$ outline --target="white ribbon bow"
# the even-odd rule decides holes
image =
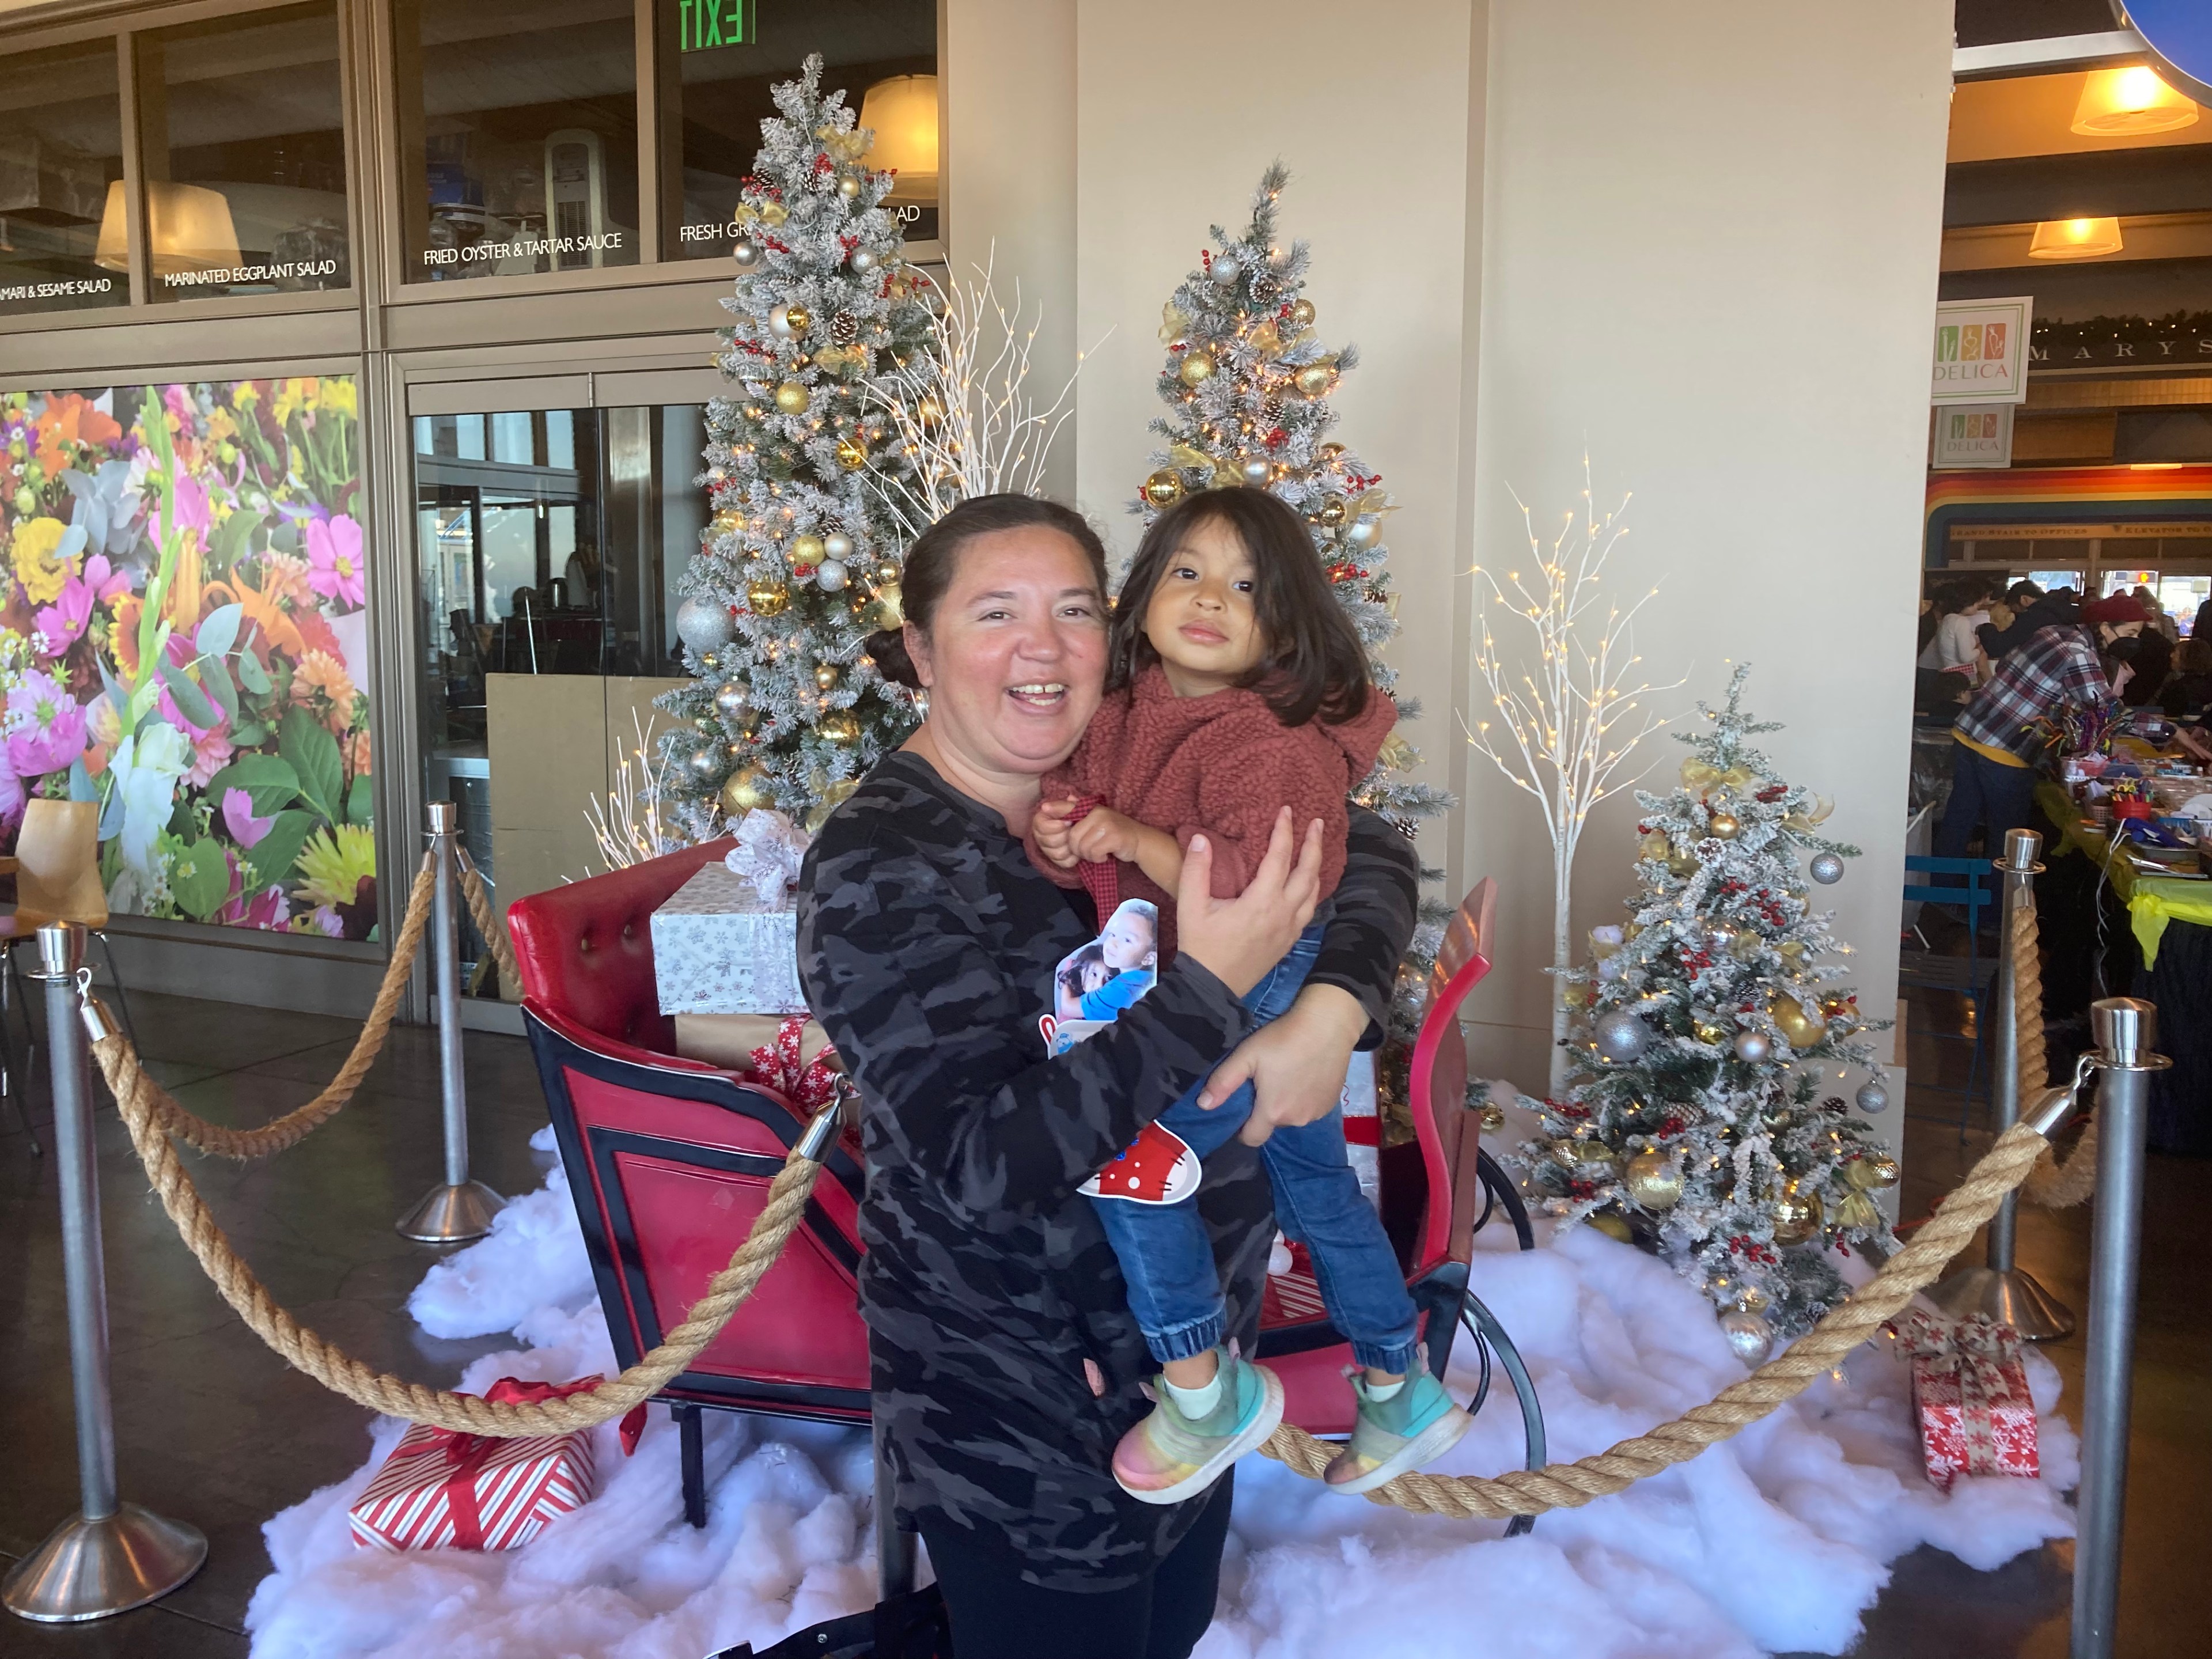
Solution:
[[[746,814],[735,832],[737,845],[726,855],[725,865],[732,873],[750,883],[763,905],[772,909],[782,908],[788,889],[796,882],[809,839],[784,813],[770,809],[757,809]]]

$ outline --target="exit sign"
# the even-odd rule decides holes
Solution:
[[[687,52],[750,44],[754,38],[753,0],[677,0],[679,20],[679,52]]]

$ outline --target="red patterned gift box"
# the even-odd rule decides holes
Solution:
[[[2039,1473],[2036,1414],[2020,1357],[2021,1338],[2013,1328],[1983,1316],[1948,1326],[1917,1310],[1891,1327],[1912,1365],[1914,1398],[1927,1474],[1932,1483],[1947,1492],[1959,1474],[2036,1477]]]
[[[449,1547],[481,1551],[517,1548],[532,1540],[554,1517],[578,1508],[593,1495],[594,1468],[589,1431],[510,1439],[477,1436],[418,1424],[412,1425],[349,1511],[355,1545],[398,1550]],[[502,1377],[483,1396],[496,1402],[528,1403],[595,1389],[601,1379],[596,1376],[566,1385],[526,1383]]]

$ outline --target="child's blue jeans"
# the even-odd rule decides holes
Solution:
[[[1307,1248],[1330,1321],[1350,1342],[1358,1364],[1387,1373],[1407,1374],[1414,1362],[1417,1316],[1394,1250],[1348,1162],[1340,1110],[1303,1126],[1278,1127],[1261,1149],[1282,1231]],[[1212,1251],[1194,1196],[1176,1205],[1152,1205],[1102,1196],[1092,1200],[1123,1271],[1132,1308],[1154,1358],[1162,1362],[1203,1354],[1223,1340],[1224,1307]],[[1212,1111],[1197,1107],[1198,1085],[1158,1118],[1202,1159],[1235,1136],[1254,1110],[1254,1091],[1248,1083]],[[1243,1000],[1264,1024],[1289,1011],[1319,953],[1322,926],[1318,921]]]

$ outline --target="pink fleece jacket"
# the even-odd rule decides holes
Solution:
[[[1199,697],[1177,697],[1158,665],[1144,670],[1132,686],[1107,695],[1073,757],[1044,781],[1043,799],[1091,799],[1143,824],[1172,833],[1186,848],[1193,834],[1204,832],[1213,847],[1212,890],[1217,898],[1234,897],[1249,884],[1264,856],[1277,813],[1287,804],[1300,832],[1315,817],[1323,823],[1321,897],[1332,895],[1346,865],[1349,793],[1370,772],[1398,716],[1392,699],[1371,687],[1364,713],[1347,723],[1334,726],[1317,717],[1299,726],[1284,726],[1257,690],[1231,689]],[[1171,906],[1173,899],[1130,862],[1116,860],[1120,896]],[[1078,871],[1060,869],[1044,857],[1031,837],[1027,844],[1033,864],[1056,883],[1068,888],[1085,885]]]

